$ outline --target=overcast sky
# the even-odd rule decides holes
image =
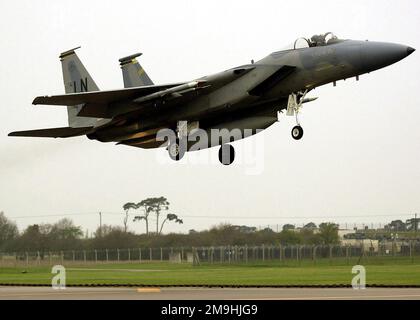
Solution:
[[[420,5],[419,1],[184,1],[38,1],[0,1],[0,94],[0,208],[22,228],[34,223],[53,222],[67,215],[85,229],[94,230],[99,222],[98,211],[104,212],[103,223],[122,225],[122,205],[129,201],[137,202],[149,196],[166,196],[171,203],[171,211],[184,218],[184,226],[167,226],[167,231],[199,230],[221,222],[258,226],[331,220],[342,222],[384,222],[398,218],[405,219],[420,211],[420,51],[396,64],[362,77],[359,82],[350,79],[316,89],[311,95],[320,98],[304,107],[300,118],[306,134],[301,141],[294,141],[289,134],[295,119],[282,115],[279,122],[258,136],[234,143],[241,160],[226,168],[215,161],[206,164],[189,161],[182,163],[161,163],[166,150],[146,150],[91,141],[84,137],[58,140],[6,137],[12,131],[67,126],[66,107],[31,106],[33,98],[39,95],[64,94],[59,52],[81,45],[79,56],[101,89],[117,89],[123,86],[118,58],[140,51],[144,54],[139,60],[156,84],[190,80],[259,59],[290,44],[297,38],[332,31],[341,38],[394,42],[420,48]],[[200,152],[205,159],[217,160],[218,147]],[[245,159],[258,159],[258,174],[249,174],[253,163]],[[129,227],[136,232],[144,232],[144,226],[138,222]]]

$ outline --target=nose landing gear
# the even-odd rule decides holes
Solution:
[[[303,128],[299,125],[298,125],[294,127],[293,128],[291,132],[292,138],[296,140],[300,140],[303,136],[304,130],[303,132]]]
[[[300,124],[299,120],[298,115],[302,106],[305,101],[305,97],[308,92],[308,89],[303,92],[301,91],[297,93],[293,93],[289,96],[287,108],[287,116],[295,116],[296,120],[296,126],[294,127],[293,128],[291,132],[292,138],[296,140],[300,140],[303,136],[304,131]]]

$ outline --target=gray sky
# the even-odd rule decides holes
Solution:
[[[403,218],[420,211],[420,102],[419,51],[399,63],[362,77],[359,82],[351,79],[316,89],[310,96],[319,96],[318,100],[304,107],[301,118],[306,136],[297,143],[289,135],[295,119],[284,116],[263,134],[234,144],[238,153],[251,158],[257,156],[246,147],[254,145],[259,138],[264,143],[256,155],[264,161],[262,174],[248,175],[246,164],[240,162],[226,168],[215,161],[208,164],[177,163],[163,164],[157,160],[166,154],[164,150],[145,150],[96,142],[83,138],[57,140],[7,137],[7,133],[18,130],[67,126],[66,107],[31,106],[34,96],[64,93],[59,53],[81,44],[79,56],[101,89],[115,89],[124,86],[117,58],[142,51],[141,63],[156,84],[189,80],[262,58],[271,52],[283,48],[299,37],[332,31],[341,38],[402,43],[420,49],[420,3],[416,1],[160,1],[75,1],[0,1],[1,54],[0,69],[0,208],[22,228],[33,223],[57,221],[59,217],[44,218],[37,216],[79,214],[70,217],[85,229],[94,230],[98,225],[98,211],[104,211],[103,223],[122,224],[121,207],[127,201],[139,201],[150,196],[166,196],[171,203],[172,211],[184,218],[184,226],[167,226],[167,231],[186,231],[193,228],[202,229],[223,221],[237,224],[260,225],[332,220],[343,222],[385,222],[398,217]],[[200,151],[207,159],[217,159],[218,148]],[[138,223],[130,228],[140,233],[145,227]],[[277,217],[272,219],[255,219],[255,217]]]

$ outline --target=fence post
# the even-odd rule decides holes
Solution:
[[[183,261],[184,257],[184,247],[181,247],[181,263]]]
[[[28,267],[29,263],[29,259],[28,252],[26,252],[26,264]]]
[[[160,251],[160,260],[163,261],[163,250],[161,246]]]
[[[300,245],[296,245],[296,256],[298,264],[299,262],[299,255],[300,251],[299,253],[300,249]]]
[[[392,253],[394,257],[396,254],[396,245],[395,236],[392,243]]]
[[[409,251],[412,264],[414,261],[413,262],[412,247],[412,240],[409,240]]]
[[[266,245],[262,244],[262,260],[265,261],[265,246]]]
[[[280,243],[279,248],[279,261],[281,262],[283,257],[282,256],[282,247]]]
[[[246,243],[245,248],[245,262],[248,263],[248,247]]]
[[[52,265],[52,255],[50,251],[49,253],[49,257],[50,265]]]
[[[98,250],[94,249],[95,257],[95,263],[97,263],[97,251]]]
[[[152,260],[152,248],[149,248],[149,256],[151,262]]]
[[[330,265],[332,262],[332,245],[329,245],[329,253]]]
[[[117,260],[119,263],[120,259],[120,252],[118,247],[117,249]]]
[[[72,254],[72,258],[74,264],[75,261],[75,252],[73,249]]]
[[[40,257],[40,253],[41,252],[37,251],[37,261],[39,266],[41,261],[39,260],[41,260]]]
[[[346,245],[346,246],[346,264],[349,265],[349,251],[348,253],[349,249],[348,245]]]
[[[108,249],[106,249],[106,261],[109,262],[109,256]]]
[[[139,261],[141,264],[142,260],[142,255],[141,248],[139,248]]]
[[[131,261],[131,252],[129,247],[128,249],[128,259],[130,263]]]

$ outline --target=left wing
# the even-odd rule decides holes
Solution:
[[[104,91],[86,92],[52,96],[40,96],[35,98],[33,102],[34,105],[58,105],[65,106],[70,105],[87,104],[91,103],[104,105],[123,100],[131,100],[146,95],[164,90],[184,84],[185,83],[175,83],[177,84],[160,85],[156,85],[115,90]]]
[[[93,127],[82,127],[78,128],[66,127],[61,128],[41,129],[36,130],[20,131],[9,133],[8,136],[31,137],[36,137],[63,138],[79,136],[85,135],[89,133],[93,130]]]
[[[36,97],[33,102],[34,105],[60,105],[64,106],[73,105],[84,105],[77,116],[89,117],[106,118],[107,119],[133,111],[139,110],[142,114],[142,108],[155,102],[167,101],[187,96],[192,93],[201,90],[210,88],[214,90],[241,77],[245,74],[254,69],[254,65],[243,66],[205,77],[189,82],[178,83],[163,85],[154,85],[122,89],[118,90],[88,92],[51,96],[44,96]]]

